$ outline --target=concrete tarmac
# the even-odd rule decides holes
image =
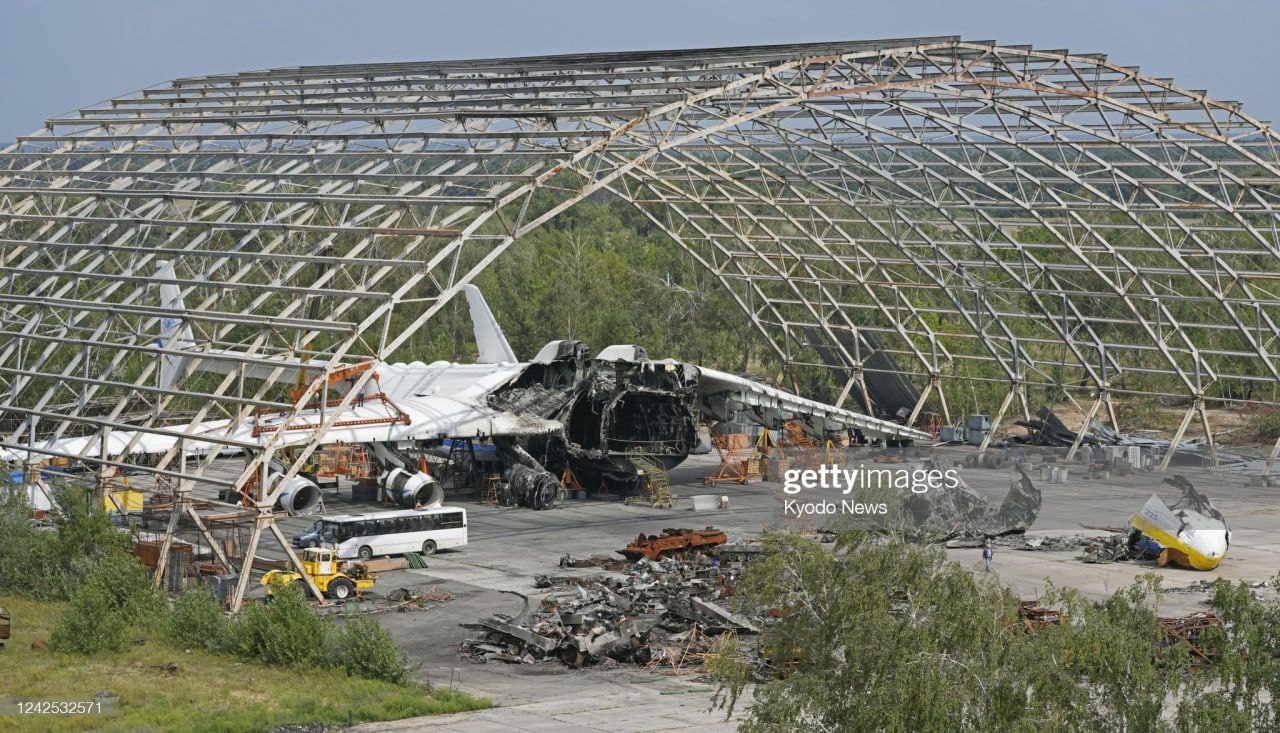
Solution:
[[[528,730],[635,731],[697,729],[732,730],[735,723],[711,708],[711,684],[694,674],[678,677],[650,674],[633,667],[568,669],[556,663],[525,665],[473,662],[459,656],[459,643],[479,633],[464,626],[498,611],[515,614],[522,601],[506,591],[528,594],[535,604],[541,597],[533,582],[534,574],[602,574],[598,569],[560,570],[560,556],[612,555],[641,533],[656,533],[667,527],[720,527],[732,538],[757,537],[770,526],[821,527],[825,518],[796,519],[785,514],[782,485],[774,482],[704,487],[700,479],[719,467],[716,455],[692,457],[670,474],[678,502],[673,511],[630,506],[614,501],[570,501],[559,510],[537,512],[520,508],[498,508],[463,499],[449,500],[469,511],[469,546],[428,558],[428,568],[382,573],[376,590],[442,588],[455,598],[424,610],[379,615],[399,647],[429,682],[489,697],[498,707],[487,711],[366,726],[357,730],[444,731]],[[1219,577],[1254,582],[1275,577],[1280,553],[1280,489],[1250,485],[1247,476],[1203,468],[1174,469],[1192,481],[1225,515],[1234,535],[1229,555],[1216,571],[1201,572],[1143,563],[1085,564],[1075,551],[1025,551],[997,548],[993,571],[1023,598],[1038,598],[1047,583],[1076,588],[1090,598],[1102,598],[1147,573],[1159,573],[1167,590]],[[1122,527],[1153,492],[1172,502],[1179,494],[1156,473],[1142,472],[1097,481],[1074,476],[1065,484],[1047,485],[1033,478],[1043,495],[1042,512],[1027,537],[1073,534],[1100,535],[1088,527]],[[966,468],[959,473],[967,485],[998,505],[1016,474],[1009,469]],[[1161,611],[1173,616],[1202,609],[1207,596],[1203,591],[1165,594]],[[729,496],[729,509],[694,512],[690,498],[698,493]],[[375,506],[352,507],[347,489],[325,496],[328,513],[377,510]],[[982,572],[979,549],[947,550],[949,558]],[[293,517],[281,521],[287,535],[302,531],[315,518]],[[937,449],[947,461],[961,461],[973,448],[948,446]],[[870,453],[849,462],[871,461]]]

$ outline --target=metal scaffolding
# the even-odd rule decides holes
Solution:
[[[595,192],[626,199],[720,281],[784,363],[835,368],[859,391],[874,338],[925,388],[915,411],[967,379],[1007,388],[997,422],[1034,387],[1085,395],[1089,417],[1113,413],[1112,394],[1163,395],[1190,400],[1178,439],[1197,414],[1210,437],[1205,401],[1278,403],[1280,165],[1276,133],[1238,107],[1089,54],[932,37],[820,44],[294,68],[180,79],[57,117],[0,154],[0,448],[22,449],[51,437],[106,436],[115,429],[182,435],[216,416],[243,419],[257,409],[297,410],[321,390],[318,377],[296,399],[282,396],[297,374],[282,360],[302,357],[335,366],[412,355],[412,339],[458,290],[522,236]],[[157,462],[116,450],[110,461],[192,485],[243,485],[279,451],[279,432],[264,437],[241,476],[224,482],[206,474],[213,454],[182,461],[181,439]],[[155,335],[174,319],[190,326],[207,366],[175,385],[159,379],[166,346]],[[187,306],[167,309],[159,300],[160,262],[171,262]],[[291,476],[311,451],[294,453]]]

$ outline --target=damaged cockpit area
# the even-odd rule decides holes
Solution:
[[[1211,570],[1217,567],[1225,557],[1230,544],[1230,533],[1223,515],[1215,508],[1207,497],[1196,489],[1184,476],[1177,475],[1165,478],[1165,483],[1179,489],[1183,494],[1175,503],[1167,505],[1154,493],[1130,521],[1129,547],[1137,556],[1157,559],[1161,565],[1171,563],[1191,569]]]
[[[627,454],[639,453],[673,467],[686,457],[697,440],[693,409],[697,385],[695,372],[680,362],[649,360],[641,347],[608,347],[596,359],[589,359],[583,342],[552,342],[510,382],[486,396],[488,405],[494,409],[559,421],[564,427],[562,434],[529,440],[530,452],[546,457],[545,466],[556,474],[568,469],[586,485],[629,490],[638,475]]]

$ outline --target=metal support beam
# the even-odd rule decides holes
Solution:
[[[1156,471],[1162,473],[1166,471],[1194,416],[1201,411],[1203,402],[1196,400],[1189,406],[1182,419],[1178,428],[1174,434],[1169,447]]]
[[[1109,399],[1105,390],[1101,390],[1098,394],[1082,421],[1081,427],[1077,431],[1076,437],[1067,453],[1064,460],[1068,462],[1074,460],[1076,454],[1089,431],[1093,421],[1102,405]]]
[[[1192,396],[1214,458],[1218,449],[1204,404],[1280,380],[1280,258],[1280,135],[1239,107],[1105,59],[947,36],[620,54],[292,68],[186,78],[56,117],[0,153],[0,444],[10,455],[99,456],[96,494],[110,490],[108,467],[173,479],[184,492],[260,481],[284,441],[279,430],[261,446],[237,444],[224,433],[206,442],[249,450],[250,462],[232,483],[211,477],[212,453],[189,463],[178,449],[142,460],[132,453],[147,433],[189,443],[211,418],[243,424],[259,406],[286,409],[286,422],[316,396],[323,406],[321,424],[284,471],[291,478],[350,402],[331,403],[319,385],[330,368],[388,358],[411,345],[450,299],[518,240],[594,194],[611,193],[630,203],[726,291],[766,342],[770,359],[801,370],[802,358],[847,375],[837,401],[846,405],[856,388],[871,405],[863,347],[873,340],[901,376],[925,381],[910,422],[935,398],[945,420],[962,383],[1011,385],[996,413],[992,436],[1017,401],[1029,420],[1028,386],[1095,397],[1070,456],[1101,409],[1118,429],[1115,396]],[[282,541],[267,491],[254,498],[259,517],[233,600],[240,607],[263,530]],[[299,401],[281,398],[300,368],[309,380]],[[127,448],[109,456],[111,431],[131,433]],[[175,344],[174,323],[192,330],[191,345]],[[203,525],[197,512],[175,505],[173,515]],[[164,367],[188,358],[182,378]]]
[[[1021,383],[1016,382],[1011,385],[1009,390],[1003,399],[993,419],[989,430],[983,440],[978,450],[978,454],[980,457],[985,454],[997,430],[1000,426],[1007,410],[1016,396],[1022,393],[1022,387]]]

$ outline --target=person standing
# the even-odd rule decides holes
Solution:
[[[984,545],[982,553],[982,557],[984,565],[985,572],[990,572],[991,570],[994,553],[993,548],[989,540]]]

